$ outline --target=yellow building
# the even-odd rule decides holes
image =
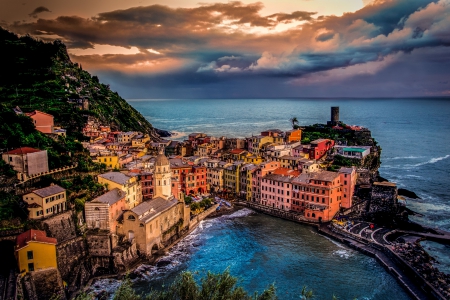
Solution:
[[[33,191],[23,196],[23,200],[28,204],[29,216],[30,219],[38,219],[48,217],[53,215],[67,210],[66,195],[66,190],[58,185],[51,185],[51,186]]]
[[[265,161],[264,160],[261,156],[251,155],[249,152],[248,155],[244,157],[243,158],[243,159],[245,163],[249,163],[256,164],[256,165],[260,164]]]
[[[254,154],[258,156],[261,152],[262,146],[266,144],[274,143],[274,137],[270,136],[264,136],[260,135],[258,136],[254,136],[251,138],[251,142],[249,145],[249,151]]]
[[[37,271],[48,268],[57,268],[56,249],[57,240],[54,238],[47,237],[45,232],[31,229],[19,235],[16,241],[15,253],[20,272],[30,272]]]
[[[242,165],[242,161],[235,161],[237,162],[230,163],[224,166],[224,171],[223,175],[224,181],[224,188],[229,192],[237,193],[237,195],[240,191],[240,170]]]
[[[92,160],[95,162],[105,164],[108,169],[118,169],[120,168],[119,161],[119,157],[116,153],[112,155],[98,156]]]
[[[139,134],[135,136],[131,139],[132,145],[132,147],[145,147],[145,144],[150,141],[150,136],[147,134]]]
[[[102,184],[107,184],[108,191],[113,189],[118,188],[126,193],[126,206],[130,209],[136,206],[142,202],[142,192],[141,185],[136,176],[131,177],[119,172],[111,172],[99,175],[98,176],[98,182]]]

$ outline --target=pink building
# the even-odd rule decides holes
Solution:
[[[267,174],[269,174],[280,167],[280,162],[272,161],[268,162],[265,162],[260,164],[258,169],[252,173],[252,201],[255,202],[260,202],[261,200],[261,182],[263,177]]]
[[[28,116],[32,119],[35,126],[37,130],[43,133],[53,133],[54,131],[54,118],[52,115],[39,111],[35,110],[35,111],[25,114]]]
[[[356,169],[355,167],[349,168],[342,167],[339,171],[341,184],[342,184],[342,201],[341,206],[344,208],[349,208],[353,205],[352,200],[356,183],[357,176]]]
[[[291,206],[292,202],[291,198],[292,196],[292,184],[293,176],[287,176],[274,174],[270,174],[263,177],[261,181],[261,204],[274,208],[276,208],[288,211],[291,210]]]

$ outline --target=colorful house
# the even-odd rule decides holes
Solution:
[[[30,219],[36,219],[45,218],[53,215],[67,210],[66,193],[65,189],[57,185],[51,185],[51,186],[33,191],[23,196],[23,200],[28,204],[29,216]]]
[[[3,153],[1,158],[8,164],[12,166],[14,170],[18,172],[17,176],[19,180],[25,180],[28,176],[32,176],[40,173],[44,173],[49,171],[47,150],[41,150],[28,147],[22,147]]]
[[[329,150],[333,147],[335,143],[334,140],[326,139],[317,139],[319,140],[312,141],[310,144],[309,154],[309,158],[317,160],[323,157],[327,152]]]
[[[107,184],[108,190],[112,190],[116,188],[120,189],[126,193],[126,203],[127,209],[132,208],[142,202],[142,193],[141,186],[138,180],[137,176],[128,176],[120,172],[111,172],[99,175],[98,176],[98,182],[102,184]]]
[[[126,208],[125,197],[126,199],[126,193],[121,190],[117,188],[115,188],[89,202],[85,202],[85,217],[87,226],[89,229],[93,229],[97,228],[103,230],[108,230],[112,233],[116,233],[117,220],[118,218]]]
[[[293,129],[295,130],[286,131],[285,140],[288,143],[301,141],[302,136],[302,132],[301,129]]]
[[[52,115],[36,110],[35,111],[25,114],[28,116],[32,119],[35,126],[37,130],[43,133],[53,133],[54,131],[54,118]]]
[[[56,249],[57,240],[54,238],[47,237],[45,232],[37,230],[31,229],[17,236],[15,249],[15,253],[20,272],[32,272],[50,268],[57,268]]]
[[[342,184],[340,180],[340,176],[339,172],[321,171],[306,174],[302,174],[292,180],[293,187],[292,194],[292,210],[302,212],[307,219],[317,222],[325,222],[330,221],[339,210],[341,206],[342,194]]]

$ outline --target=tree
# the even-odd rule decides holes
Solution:
[[[293,130],[294,129],[298,128],[298,121],[297,117],[293,117],[289,119],[291,120],[290,121],[292,125]]]
[[[228,269],[221,273],[216,273],[208,272],[206,276],[200,279],[200,284],[197,283],[192,273],[190,272],[182,272],[172,284],[166,289],[162,291],[153,291],[148,295],[146,299],[153,300],[175,300],[179,299],[188,300],[220,300],[224,299],[237,300],[276,300],[276,291],[273,284],[270,286],[260,294],[256,293],[252,296],[251,296],[241,287],[237,285],[238,279],[230,274]]]

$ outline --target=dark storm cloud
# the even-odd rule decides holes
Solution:
[[[341,16],[322,16],[314,18],[315,12],[296,11],[291,13],[279,13],[266,16],[261,15],[262,3],[244,4],[238,1],[200,5],[194,8],[173,8],[161,5],[153,5],[101,13],[92,18],[83,18],[76,16],[62,16],[52,20],[39,19],[34,22],[25,23],[19,22],[9,25],[10,29],[19,33],[30,33],[34,35],[57,35],[63,38],[70,48],[94,48],[97,44],[139,48],[140,53],[125,55],[72,55],[73,59],[80,62],[85,66],[102,72],[115,82],[127,83],[139,90],[140,85],[147,86],[149,80],[158,91],[171,88],[185,91],[190,87],[210,92],[215,88],[221,91],[220,85],[229,87],[233,81],[237,89],[245,85],[261,83],[273,78],[274,86],[297,90],[292,84],[282,85],[295,79],[323,73],[325,77],[314,77],[318,82],[341,73],[332,71],[346,69],[346,79],[356,75],[363,82],[362,78],[374,78],[375,73],[387,69],[392,70],[389,66],[397,59],[407,66],[408,60],[420,53],[432,52],[434,48],[445,49],[450,45],[450,3],[446,0],[379,0],[353,13],[347,13]],[[420,56],[427,72],[440,67],[432,61],[445,56],[441,50],[432,57]],[[270,31],[280,24],[303,20],[302,25],[283,31]],[[247,29],[253,27],[265,29],[264,33],[250,33]],[[134,66],[138,75],[131,75],[134,70],[125,66]]]
[[[315,12],[296,11],[290,14],[282,13],[273,14],[267,17],[270,18],[274,18],[279,22],[288,23],[294,21],[309,21],[313,19],[312,16],[318,13]]]
[[[35,9],[29,14],[30,17],[37,18],[37,15],[43,12],[52,12],[49,9],[43,6],[40,6]]]

